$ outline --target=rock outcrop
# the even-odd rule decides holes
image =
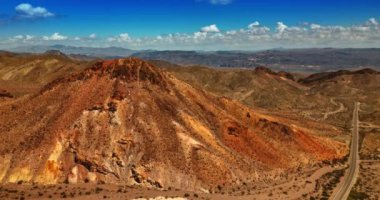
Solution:
[[[13,95],[7,91],[5,90],[0,90],[0,98],[13,98]]]

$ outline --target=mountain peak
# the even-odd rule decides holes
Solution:
[[[380,72],[372,69],[370,68],[363,68],[365,69],[355,70],[357,71],[342,70],[330,72],[325,72],[313,74],[307,77],[300,80],[299,81],[299,82],[304,84],[319,83],[324,81],[333,79],[340,76],[347,75],[360,75],[367,74],[365,75],[374,74],[380,74]]]
[[[142,60],[138,58],[132,57],[128,57],[130,58],[123,58],[119,59],[107,60],[99,61],[96,65],[96,67],[100,67],[99,69],[109,70],[111,69],[113,70],[117,68],[138,68],[142,66],[146,66],[153,67],[152,65],[147,62]]]
[[[157,68],[149,63],[137,58],[122,58],[124,59],[107,60],[96,63],[93,67],[88,70],[84,72],[88,75],[94,74],[101,75],[109,75],[113,78],[117,78],[123,80],[127,82],[140,81],[148,81],[154,84],[159,84],[163,82],[163,76],[161,71]]]
[[[63,52],[62,52],[58,50],[48,50],[43,54],[48,55],[63,56],[67,57],[66,56]]]
[[[283,77],[287,79],[295,81],[293,80],[295,80],[294,76],[290,73],[283,71],[276,72],[267,67],[261,66],[259,66],[255,68],[255,72],[258,73],[264,73],[277,76]]]
[[[45,86],[42,91],[48,90],[59,84],[66,82],[71,82],[80,80],[83,81],[97,77],[98,78],[102,78],[107,77],[111,79],[116,79],[119,81],[127,83],[138,82],[147,82],[153,85],[157,85],[161,87],[161,88],[165,88],[167,84],[167,81],[162,71],[158,68],[147,62],[137,58],[128,58],[109,60],[105,60],[95,63],[92,67],[88,68],[82,72],[75,74],[65,78],[58,79]]]

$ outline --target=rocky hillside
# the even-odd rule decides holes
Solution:
[[[358,71],[341,70],[334,72],[330,72],[316,73],[304,78],[299,80],[300,83],[307,84],[311,84],[320,83],[331,80],[338,77],[346,75],[361,75],[365,74],[370,75],[379,75],[380,73],[380,72],[377,71],[369,68],[364,68],[366,69],[356,70]]]
[[[258,67],[253,69],[212,68],[200,66],[190,66],[186,67],[180,66],[173,66],[172,64],[160,61],[149,61],[172,73],[179,79],[199,88],[206,90],[221,96],[226,96],[237,100],[249,106],[257,108],[263,108],[269,111],[295,111],[299,113],[309,110],[320,110],[321,107],[325,108],[330,106],[329,98],[322,96],[313,96],[307,95],[308,87],[307,87],[293,80],[296,79],[292,74],[284,72],[276,72],[264,67]]]
[[[291,123],[287,120],[262,114],[230,99],[218,97],[193,87],[177,79],[172,75],[159,69],[148,63],[138,59],[129,58],[98,62],[86,70],[52,81],[36,93],[0,103],[0,183],[35,182],[45,184],[67,182],[71,183],[94,182],[133,184],[156,188],[169,187],[191,190],[213,187],[219,184],[230,184],[242,181],[254,181],[274,178],[284,170],[303,166],[325,160],[329,160],[342,157],[345,147],[341,144],[327,139],[314,136],[311,130]]]
[[[8,52],[0,52],[0,89],[9,91],[16,96],[23,95],[37,90],[42,86],[58,78],[74,72],[79,72],[88,66],[88,62],[75,60],[64,54],[58,51],[48,51],[42,54],[19,54]]]

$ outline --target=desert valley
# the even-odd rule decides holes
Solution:
[[[52,199],[93,200],[105,199],[122,200],[380,200],[380,1],[368,0],[144,0],[131,1],[103,0],[85,1],[69,0],[2,0],[0,4],[0,200],[48,200]]]
[[[0,159],[1,198],[79,198],[84,199],[103,198],[146,198],[158,196],[194,199],[325,199],[337,193],[347,173],[354,103],[360,101],[360,173],[351,195],[364,195],[374,199],[379,197],[380,191],[377,184],[380,179],[377,169],[380,165],[379,138],[379,107],[380,73],[371,69],[319,73],[308,75],[300,73],[277,72],[265,67],[257,67],[253,69],[194,66],[182,66],[158,60],[145,61],[138,58],[128,58],[108,60],[81,60],[57,51],[49,51],[42,54],[33,54],[1,52],[1,69],[0,128],[1,134]]]

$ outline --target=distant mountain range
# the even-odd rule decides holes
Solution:
[[[131,56],[149,60],[161,60],[183,65],[200,65],[218,67],[240,67],[247,68],[261,66],[267,66],[272,69],[286,71],[318,72],[345,69],[362,68],[368,67],[380,69],[380,48],[346,49],[325,48],[319,49],[277,49],[255,52],[237,51],[162,51],[146,50],[142,51],[127,49],[119,47],[96,48],[92,47],[78,47],[59,45],[51,46],[36,46],[20,47],[10,50],[16,52],[42,53],[51,50],[57,50],[76,58],[80,59],[113,58],[127,57]]]
[[[162,60],[178,64],[189,65],[202,65],[220,67],[248,67],[267,66],[272,69],[278,70],[289,71],[318,72],[345,69],[370,67],[380,69],[380,49],[336,49],[327,48],[323,49],[297,49],[269,50],[257,52],[247,52],[227,51],[207,52],[185,51],[162,51],[138,52],[132,55],[143,59],[154,60]]]
[[[137,51],[129,49],[117,47],[98,48],[94,47],[79,47],[60,45],[55,45],[51,46],[23,46],[12,49],[10,49],[11,51],[21,53],[43,53],[47,51],[54,50],[55,50],[59,51],[68,55],[72,54],[85,56],[97,58],[107,58],[124,57],[128,57],[137,52]]]

